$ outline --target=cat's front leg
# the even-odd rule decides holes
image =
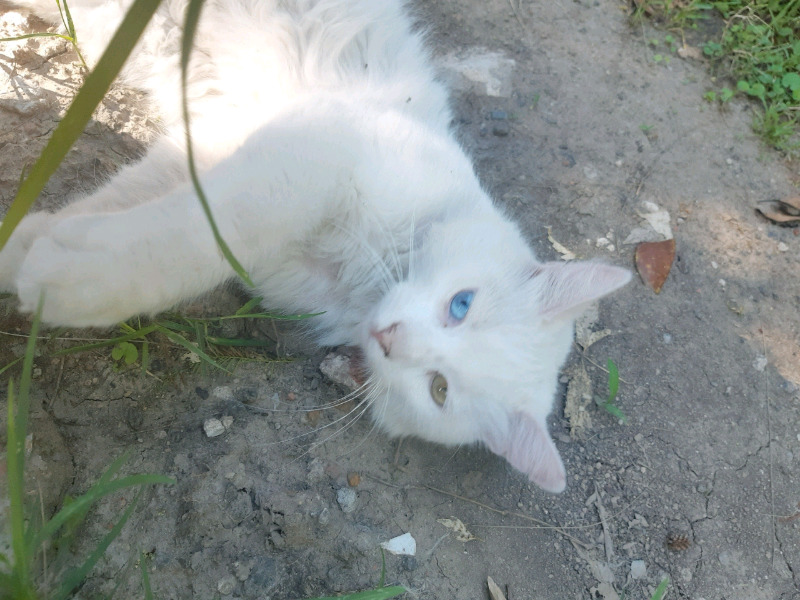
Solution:
[[[217,249],[209,228],[199,210],[191,204],[188,193],[186,198],[169,199],[156,206],[141,206],[122,212],[64,217],[53,225],[47,233],[36,238],[22,262],[15,280],[15,286],[24,311],[35,311],[41,293],[45,296],[43,319],[49,323],[72,326],[109,326],[135,315],[165,310],[181,300],[194,297],[215,286],[231,276],[232,271]]]
[[[18,225],[5,245],[0,252],[0,292],[12,292],[16,291],[15,283],[21,266],[34,241],[40,236],[48,233],[56,219],[55,215],[44,212],[28,214]]]

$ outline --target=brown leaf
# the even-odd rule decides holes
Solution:
[[[756,207],[756,211],[763,216],[774,223],[790,226],[794,226],[800,224],[800,197],[778,199],[759,202],[760,206]]]
[[[638,245],[635,254],[635,260],[637,269],[644,282],[652,288],[657,295],[660,291],[668,276],[675,256],[675,239],[656,242],[645,242]]]

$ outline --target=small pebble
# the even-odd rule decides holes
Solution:
[[[510,128],[507,122],[503,121],[499,121],[493,125],[492,130],[493,135],[500,137],[506,137],[510,132]]]
[[[220,579],[217,585],[218,592],[222,595],[231,595],[236,587],[237,583],[236,579],[232,576],[227,576]]]
[[[501,110],[492,110],[490,113],[490,118],[493,120],[506,120],[507,118],[507,114],[505,111]]]
[[[635,560],[631,562],[630,572],[631,578],[634,580],[642,579],[642,578],[646,577],[647,571],[645,562],[642,560]]]
[[[225,432],[225,427],[219,419],[215,418],[211,418],[204,421],[203,428],[205,433],[207,437],[211,438],[219,436]]]
[[[357,494],[352,488],[340,488],[337,492],[337,501],[342,511],[346,514],[351,513],[355,510],[357,499]]]
[[[355,472],[350,472],[347,476],[348,485],[353,488],[357,487],[360,483],[360,477],[359,473]]]
[[[234,419],[232,416],[227,415],[222,417],[221,422],[225,430],[229,429],[233,423]]]

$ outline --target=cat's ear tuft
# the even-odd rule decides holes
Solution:
[[[546,491],[558,494],[566,488],[566,476],[563,464],[559,454],[547,431],[544,423],[525,413],[517,412],[510,416],[508,433],[500,436],[487,436],[486,443],[491,451],[503,457],[514,467],[528,476],[531,481]]]
[[[601,262],[552,262],[537,264],[529,272],[529,280],[535,287],[540,302],[539,313],[545,318],[555,318],[563,316],[573,316],[592,302],[614,291],[629,282],[631,278],[631,272],[626,269],[602,263]]]

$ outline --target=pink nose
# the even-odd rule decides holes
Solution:
[[[371,330],[370,332],[371,336],[375,338],[381,347],[386,357],[389,356],[398,326],[398,323],[394,323],[383,330],[377,331]]]

